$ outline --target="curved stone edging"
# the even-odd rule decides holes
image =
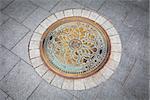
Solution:
[[[67,10],[61,11],[51,15],[44,20],[36,29],[33,34],[30,41],[29,47],[29,51],[31,63],[38,74],[50,84],[59,88],[70,90],[82,90],[91,88],[96,86],[110,78],[116,69],[120,61],[121,57],[121,43],[119,35],[116,30],[112,23],[102,16],[101,16],[95,12],[91,11],[84,10],[80,9],[71,9]],[[108,35],[110,39],[111,45],[111,52],[109,60],[107,62],[103,68],[93,75],[86,78],[80,79],[69,79],[59,76],[48,69],[49,68],[45,65],[40,56],[40,49],[39,51],[40,42],[42,35],[51,24],[60,19],[65,17],[69,17],[70,16],[80,16],[88,18],[94,21],[99,24],[104,28]]]

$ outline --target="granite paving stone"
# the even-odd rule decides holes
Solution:
[[[8,96],[6,93],[4,93],[0,88],[0,100],[6,100]]]
[[[128,91],[124,93],[127,93],[124,95],[125,99],[123,100],[139,100]]]
[[[14,100],[10,97],[6,97],[8,98],[5,100]]]
[[[14,100],[10,97],[9,97],[5,100]]]
[[[121,25],[123,20],[124,20],[127,15],[127,14],[131,9],[131,7],[127,5],[126,5],[123,3],[114,2],[113,0],[105,2],[101,8],[99,9],[98,13],[103,16],[104,16],[109,19],[117,30],[119,29]]]
[[[47,11],[41,8],[39,8],[35,10],[28,18],[24,20],[23,24],[31,30],[34,31],[32,30],[36,30],[35,29],[40,23],[42,21],[48,16],[51,14]]]
[[[43,81],[35,91],[30,97],[28,100],[71,100],[71,99],[73,96],[69,93],[64,90],[60,89],[57,88],[48,84],[47,82]]]
[[[54,13],[55,13],[59,11],[65,10],[66,9],[77,8],[81,8],[85,7],[71,0],[61,0],[61,2],[60,2],[49,12]]]
[[[25,35],[29,30],[25,27],[19,23],[12,19],[9,19],[5,24],[1,25],[0,30],[0,44],[1,44],[8,48],[9,49],[10,49],[15,46],[18,41],[24,36],[25,36]]]
[[[14,0],[0,0],[0,10],[1,10],[5,9],[8,5],[12,3]]]
[[[139,0],[136,2],[137,1],[131,2],[133,5],[137,6],[142,9],[146,11],[148,11],[149,5],[149,0]]]
[[[24,62],[25,61],[20,61],[7,76],[2,80],[1,80],[0,84],[0,88],[16,100],[26,100],[27,98],[33,91],[38,85],[41,80],[41,79],[36,73],[31,66]]]
[[[147,53],[148,55],[148,45],[147,47],[148,43],[148,38],[144,36],[144,33],[139,31],[134,31],[133,35],[129,38],[126,44],[125,46],[124,44],[124,51],[128,54],[134,56],[134,57],[146,60],[148,57]]]
[[[105,2],[101,8],[100,8],[98,12],[103,15],[111,19],[117,17],[116,20],[118,17],[120,21],[121,20],[125,17],[127,12],[130,11],[130,7],[127,6],[127,8],[125,4],[111,1],[106,1],[108,2]]]
[[[96,100],[127,100],[126,95],[125,97],[126,94],[123,89],[121,83],[120,85],[117,81],[110,79],[108,81],[104,82],[103,86],[98,87],[96,91],[97,91],[97,93]],[[128,99],[131,100],[133,99]]]
[[[124,48],[127,44],[129,40],[129,38],[131,38],[134,33],[134,30],[123,23],[121,25],[121,22],[119,27],[116,27],[118,33],[120,37],[123,49],[124,49]]]
[[[123,47],[127,44],[128,39],[130,38],[133,33],[134,32],[132,28],[129,27],[124,23],[123,22],[126,16],[126,14],[129,10],[129,8],[127,7],[124,8],[124,5],[116,4],[116,2],[114,3],[115,2],[111,2],[113,3],[109,2],[105,4],[104,4],[102,8],[99,10],[99,14],[102,15],[103,15],[110,20],[116,29],[118,33],[120,36],[122,44],[122,48]],[[112,9],[113,7],[113,11]]]
[[[45,10],[49,11],[61,0],[31,0],[33,3],[41,7],[42,8],[47,9]]]
[[[12,48],[14,49],[10,50],[20,57],[26,61],[26,62],[30,64],[29,56],[28,51],[28,47],[31,36],[33,32],[32,31],[28,33],[27,34],[15,47]]]
[[[102,6],[105,1],[106,0],[73,0],[75,1],[82,5],[84,5],[84,6],[96,11]]]
[[[68,92],[73,95],[74,95],[74,96],[73,100],[75,99],[76,100],[76,99],[79,100],[95,100],[96,97],[98,93],[99,88],[100,89],[102,89],[103,85],[101,83],[100,85],[94,88],[89,89],[85,90],[75,91],[77,90],[70,90],[72,91],[67,90],[67,92]]]
[[[78,100],[95,100],[95,99],[97,95],[97,89],[93,88],[91,89],[84,90],[82,91],[78,91],[76,95],[74,95],[80,99]]]
[[[127,100],[126,94],[123,89],[121,84],[118,82],[114,80],[110,79],[105,82],[101,84],[97,87],[91,89],[80,91],[72,91],[70,92],[69,90],[70,93],[74,95],[77,99],[82,100]],[[132,100],[132,96],[131,96],[129,100]]]
[[[37,7],[27,0],[23,0],[19,1],[20,0],[16,1],[15,1],[7,7],[7,8],[3,10],[3,14],[4,12],[5,14],[10,16],[20,22],[21,22],[33,12]]]
[[[70,100],[79,100],[75,97],[74,97]]]
[[[143,42],[142,40],[139,44],[140,46],[138,48],[138,52],[139,56],[138,54],[139,59],[146,60],[148,63],[149,61],[149,56],[150,58],[149,53],[150,53],[149,50],[150,50],[149,43],[149,37],[143,37]]]
[[[149,20],[148,22],[149,18],[149,16],[148,12],[145,11],[137,7],[133,7],[133,8],[127,15],[126,19],[124,21],[125,24],[131,28],[138,31],[140,31],[144,32],[139,34],[145,34],[147,37],[148,35],[149,22],[148,24]]]
[[[75,98],[79,99],[79,97],[78,92],[80,91],[72,90],[66,90],[66,92],[67,92],[74,96]]]
[[[9,17],[8,16],[4,14],[0,11],[0,25],[1,25],[8,20]]]
[[[130,92],[133,96],[137,98],[137,100],[148,100],[148,87],[149,89],[148,84],[149,86],[148,81],[148,62],[146,62],[142,60],[138,59],[135,64],[135,65],[130,74],[127,80],[124,85],[124,89]]]
[[[136,59],[134,58],[136,57],[131,57],[133,56],[126,54],[128,53],[123,52],[122,55],[121,60],[118,66],[118,67],[112,76],[112,79],[114,79],[118,81],[122,84],[125,82],[126,78],[130,72],[134,64]]]
[[[15,55],[5,48],[4,47],[0,47],[0,80],[10,71],[19,60],[19,58]]]

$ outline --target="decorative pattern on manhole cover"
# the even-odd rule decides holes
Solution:
[[[113,26],[108,20],[94,12],[89,11],[80,9],[71,9],[69,10],[61,11],[50,16],[43,21],[35,30],[30,42],[29,49],[30,56],[31,62],[36,71],[47,81],[52,85],[64,89],[77,90],[81,90],[90,88],[96,86],[110,77],[118,65],[121,57],[121,43],[120,38],[117,32]]]
[[[110,44],[109,39],[106,32],[98,25],[93,21],[85,18],[83,17],[79,17],[73,16],[75,17],[68,17],[57,21],[50,26],[44,34],[42,38],[40,50],[41,50],[41,56],[49,68],[60,75],[65,77],[72,78],[79,78],[91,75],[103,67],[103,66],[106,62],[109,56],[110,52]]]

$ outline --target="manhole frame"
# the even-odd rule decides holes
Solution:
[[[72,16],[70,17],[66,17],[62,19],[58,20],[48,27],[46,31],[43,33],[40,43],[40,55],[42,59],[48,67],[50,70],[59,75],[66,78],[74,79],[78,79],[88,77],[96,73],[104,67],[107,62],[109,58],[111,51],[111,45],[109,37],[107,33],[103,27],[97,23],[96,23],[92,20],[84,17],[76,16]],[[100,67],[98,67],[92,71],[87,71],[86,73],[82,74],[83,73],[79,74],[72,74],[66,73],[54,67],[50,67],[53,66],[55,66],[50,63],[48,58],[44,49],[44,45],[43,41],[44,42],[46,37],[49,33],[49,32],[54,30],[52,29],[54,29],[58,26],[64,23],[72,22],[73,21],[79,21],[92,24],[95,27],[99,30],[102,31],[103,35],[104,35],[106,40],[105,42],[106,42],[108,47],[107,54],[104,60],[99,66]]]
[[[103,16],[100,15],[93,11],[81,9],[66,9],[68,10],[63,10],[52,14],[42,21],[36,28],[30,39],[30,41],[28,47],[29,56],[30,62],[32,65],[32,66],[39,76],[49,83],[49,84],[58,88],[70,90],[83,90],[98,86],[100,84],[104,82],[110,78],[117,68],[119,64],[121,59],[121,55],[122,47],[120,37],[117,31],[110,21],[110,18],[109,20]],[[57,20],[61,19],[62,18],[68,17],[71,16],[79,16],[83,17],[88,18],[101,25],[105,30],[108,34],[109,38],[111,42],[111,53],[109,58],[107,62],[103,68],[96,73],[88,77],[87,77],[80,79],[70,79],[62,77],[56,74],[50,70],[48,68],[44,63],[41,57],[40,56],[40,50],[39,50],[41,38],[44,32],[48,27],[49,26]],[[47,22],[47,18],[51,20],[51,22]]]

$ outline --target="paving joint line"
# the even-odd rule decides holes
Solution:
[[[30,0],[29,0],[31,3],[39,8],[40,8],[48,12],[50,11],[46,9],[37,4]]]
[[[8,17],[8,19],[3,22],[0,26],[1,26],[7,22],[10,18],[10,17],[2,12],[0,12]]]
[[[49,10],[50,14],[52,10],[53,9],[61,2],[63,1],[61,0],[57,1],[57,3]],[[56,12],[55,11],[55,13],[56,13]]]
[[[100,83],[98,86],[99,88],[101,84],[102,90],[104,86],[104,82]],[[96,100],[99,94],[97,93],[95,97],[95,100]]]
[[[122,90],[123,90],[124,93],[123,96],[127,95],[127,92],[125,91],[123,86],[121,85],[123,84],[120,85]]]
[[[5,9],[15,1],[15,0],[11,1],[10,3],[0,10],[1,11],[3,11]]]
[[[140,6],[136,4],[132,4],[134,7],[139,8],[143,11],[145,12],[149,12],[149,7],[147,10],[142,7],[140,7]],[[150,2],[149,0],[148,4]]]
[[[35,67],[32,67],[35,69],[39,67],[45,63],[43,63]],[[33,65],[32,64],[32,66],[33,66]]]
[[[65,90],[65,91],[74,97],[78,100],[80,100],[80,98],[73,94],[68,91],[70,90]],[[71,90],[74,91],[76,90]],[[77,90],[77,92],[78,92],[78,91]]]
[[[80,5],[86,7],[84,8],[88,8],[83,4],[82,4],[79,2],[75,0],[70,0]]]
[[[27,98],[26,100],[30,100],[29,99],[32,95],[37,89],[43,81],[42,78],[39,83],[31,93]]]
[[[0,83],[4,78],[5,80],[5,76],[6,78],[9,74],[15,67],[21,60],[20,58],[15,64],[16,65],[12,65],[14,66],[1,78],[3,79],[0,79]]]
[[[105,3],[106,5],[106,1],[104,1],[98,9],[97,12],[104,6]]]
[[[123,85],[122,88],[122,89],[126,96],[127,95],[129,94],[126,92],[132,93],[127,89],[126,91]],[[137,97],[136,96],[131,94],[133,96],[137,99]]]
[[[1,79],[0,82],[1,82],[1,80],[3,80],[13,69],[22,59],[25,63],[27,63],[28,65],[33,66],[28,63],[24,60],[22,58],[19,57],[20,59],[18,60],[18,62],[14,65],[14,67],[7,73],[7,75],[4,76],[4,78]],[[40,80],[40,83],[38,85],[32,92],[30,95],[32,95],[34,91],[36,90],[36,88],[38,88],[39,85],[40,85],[40,83],[43,81],[42,79]],[[16,54],[9,50],[9,49],[2,45],[2,46],[18,57]],[[41,78],[41,77],[40,77]],[[27,100],[28,100],[28,99]]]
[[[31,58],[30,56],[30,60],[35,59],[41,57],[39,54],[38,56],[34,57]],[[33,49],[29,49],[32,50],[33,50]],[[34,50],[35,50],[36,49],[34,49]]]
[[[0,87],[0,90],[6,94],[7,96],[6,100],[9,96],[12,100],[16,100],[12,97],[6,92],[2,89]]]
[[[23,22],[35,12],[39,7],[35,6],[37,7],[29,14],[27,14],[29,15],[25,17],[20,23],[23,24]]]
[[[39,76],[44,80],[43,78],[45,74],[50,70],[48,68],[45,73],[44,71],[44,74],[40,76],[39,74]]]
[[[50,83],[54,82],[53,81],[56,76],[56,75],[55,73],[51,81],[47,83],[51,84],[49,85],[56,87]],[[45,79],[45,81],[46,81],[46,80]],[[57,86],[57,88],[58,88],[58,87]],[[60,88],[59,87],[59,89],[60,89]]]
[[[28,64],[28,65],[33,66],[7,48],[5,46],[1,45],[3,47],[19,58],[18,62],[13,67],[0,81],[0,83],[5,77],[8,76],[8,74],[13,70],[14,67],[17,65],[21,60]],[[39,85],[36,88],[38,88],[39,85],[40,85],[41,82],[43,81],[42,79],[40,81]],[[35,90],[35,88],[34,91],[33,90],[31,96]],[[10,96],[12,98],[11,96]],[[41,78],[41,77],[40,78]],[[14,100],[14,99],[13,100]],[[28,99],[27,100],[28,100]]]
[[[27,1],[32,2],[30,3],[34,5],[38,7],[41,7],[33,2],[34,1],[29,0]]]
[[[132,66],[132,67],[129,72],[125,79],[124,78],[123,86],[124,88],[124,84],[125,85],[127,80],[129,79],[131,72],[135,66],[135,64],[137,61],[136,57],[135,60]]]
[[[30,30],[27,31],[29,32],[25,33],[25,35],[18,40],[14,45],[14,46],[9,49],[10,50],[14,49],[17,44],[21,42],[20,41],[24,39],[27,35],[28,33],[29,35]]]
[[[34,3],[32,2],[34,1],[29,0],[27,1],[31,2],[31,4],[37,7],[41,7],[40,6]]]
[[[9,19],[11,19],[15,21],[23,26],[27,29],[31,31],[31,29],[30,29],[23,24],[16,20],[16,19],[5,13],[3,13],[9,17]]]
[[[9,18],[1,24],[0,27],[1,27],[11,18]]]
[[[1,43],[2,48],[3,47],[13,54],[26,63],[32,67],[32,65],[19,56],[13,52],[3,45]]]
[[[77,1],[71,0],[72,1],[75,3],[79,4],[79,5],[84,7],[79,9],[83,9],[86,10],[87,9],[91,11],[98,12],[96,10],[92,9],[89,7],[83,4],[81,4]]]

